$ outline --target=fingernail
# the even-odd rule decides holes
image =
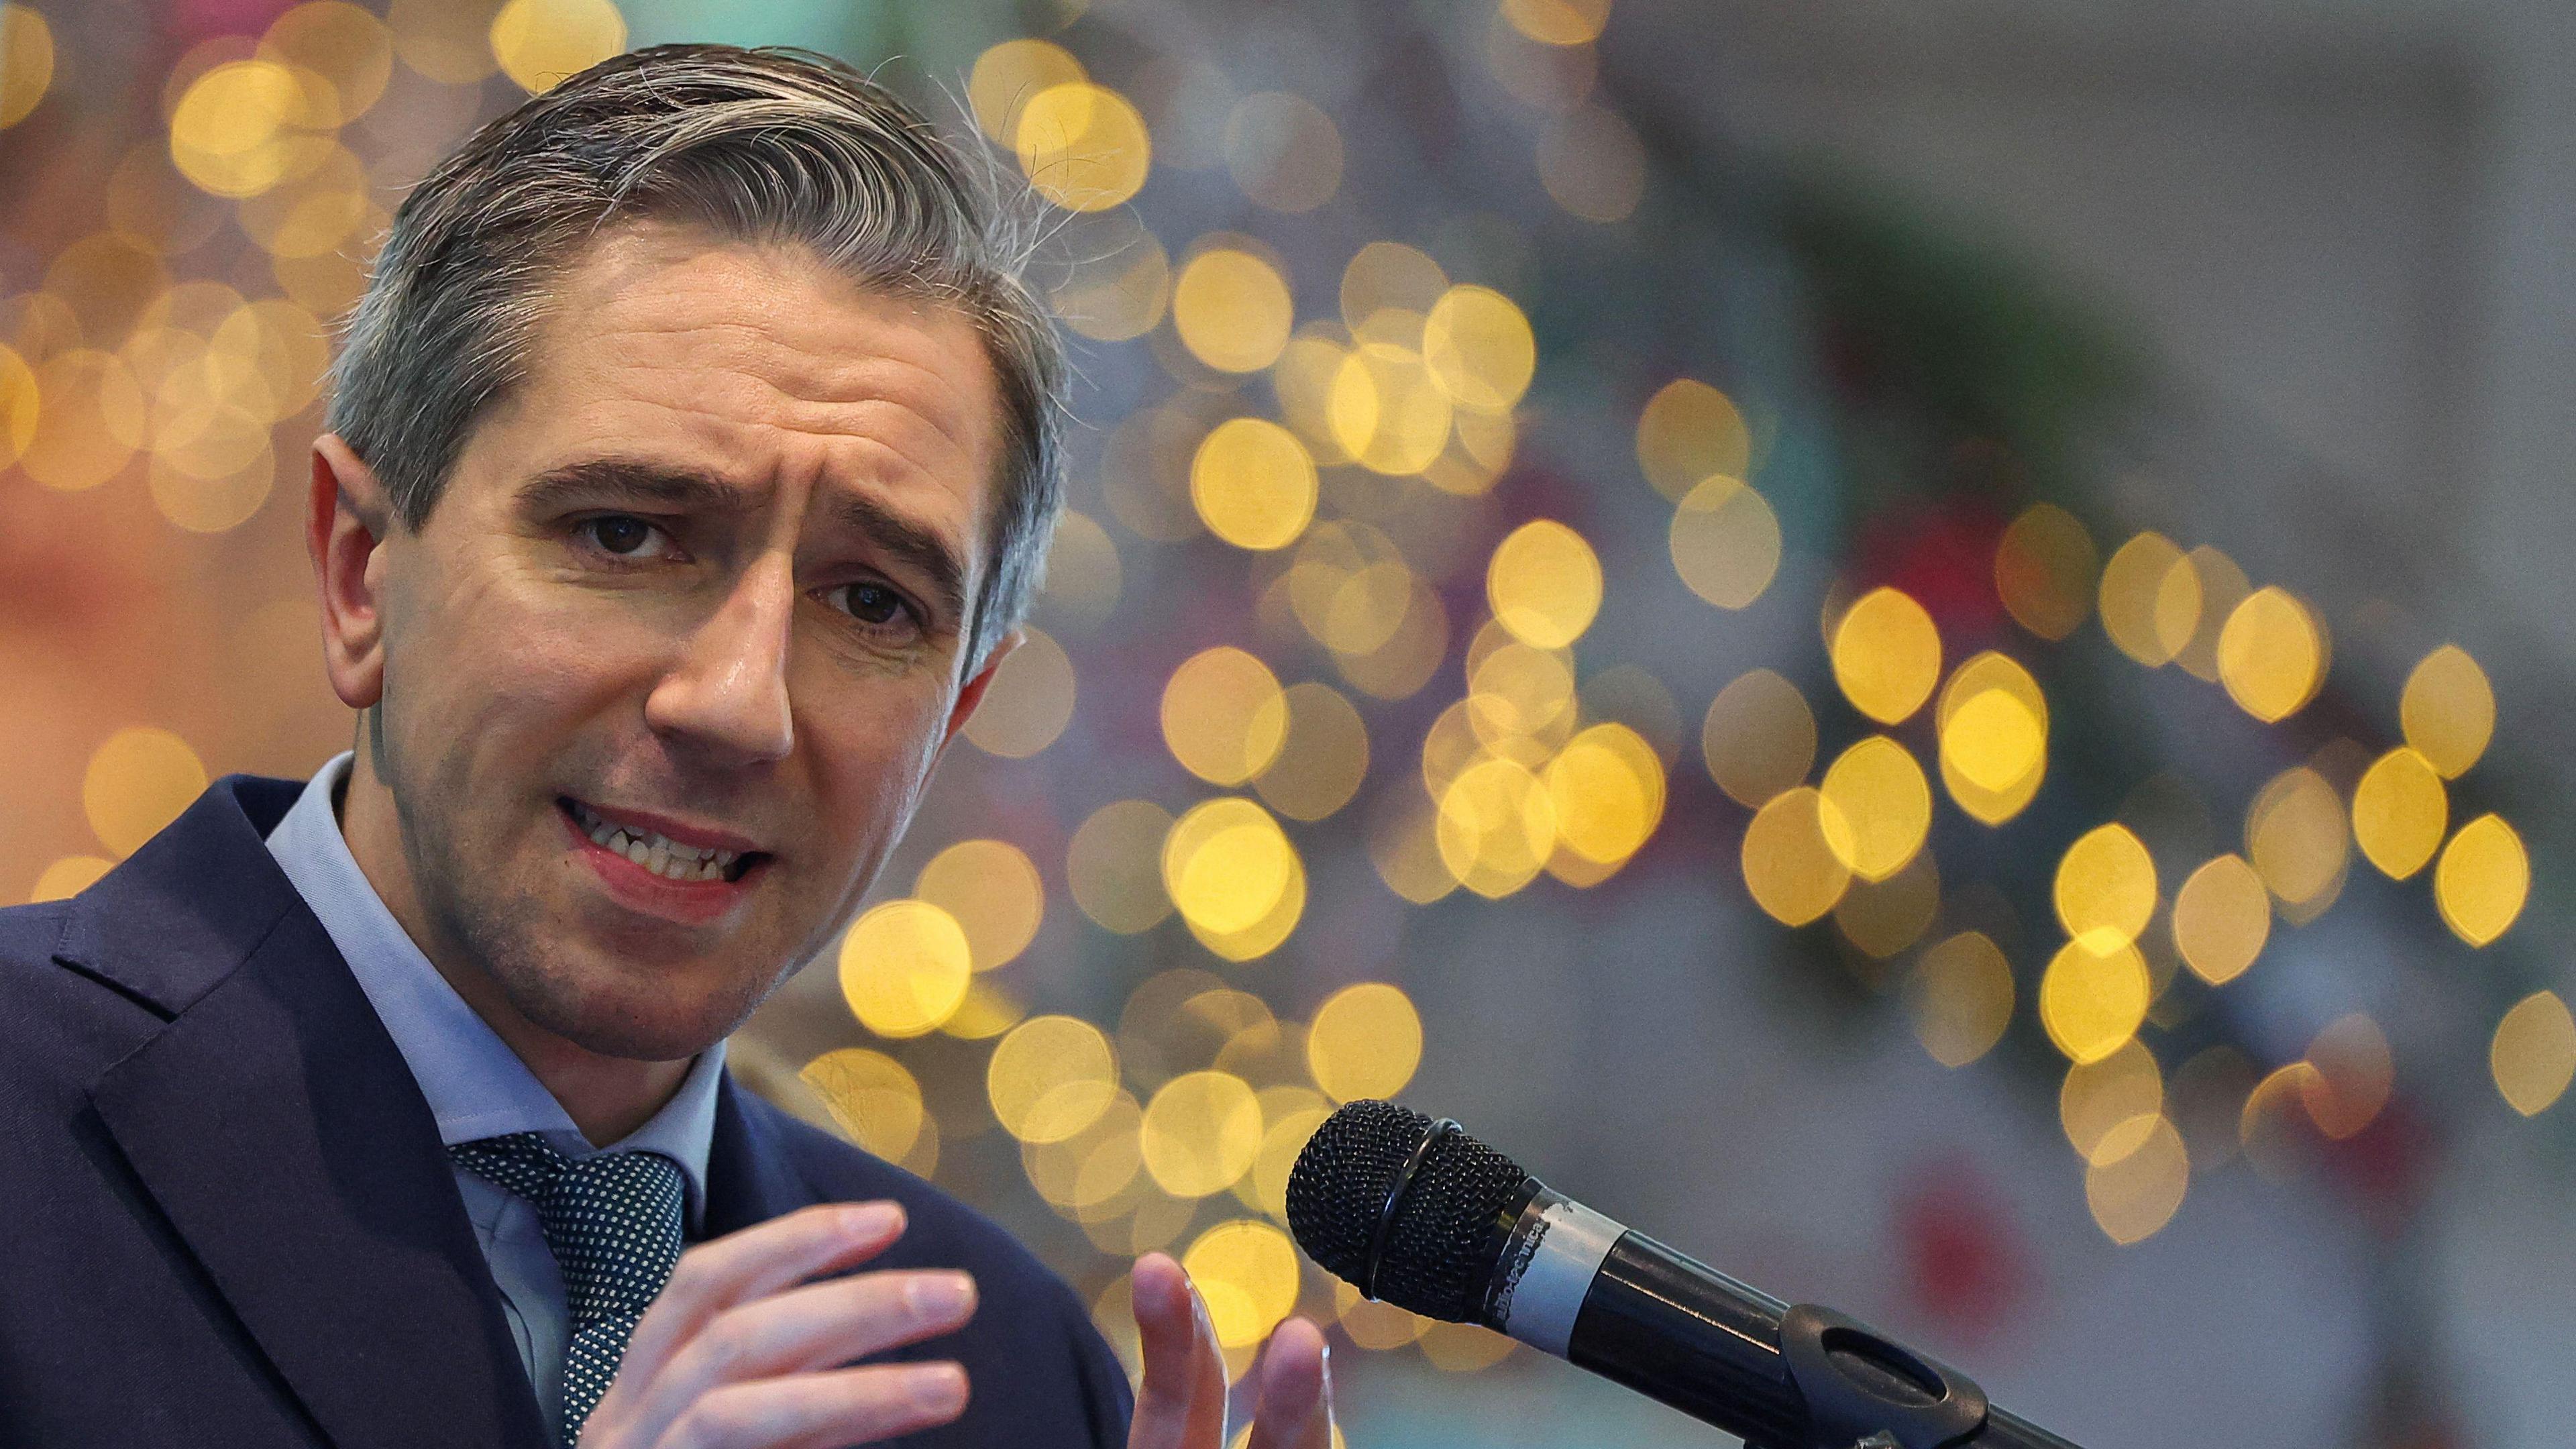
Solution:
[[[916,1406],[926,1413],[952,1413],[963,1405],[967,1390],[966,1374],[960,1365],[952,1363],[938,1363],[920,1366],[911,1376],[911,1395]]]
[[[913,1309],[922,1316],[938,1318],[954,1315],[969,1307],[974,1302],[975,1290],[972,1278],[964,1273],[937,1273],[917,1277],[910,1286],[909,1296]]]

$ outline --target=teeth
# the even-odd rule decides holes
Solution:
[[[611,823],[577,800],[574,804],[576,818],[592,841],[652,872],[672,880],[722,880],[739,857],[739,852],[710,848],[684,847],[661,835]]]

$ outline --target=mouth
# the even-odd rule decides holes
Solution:
[[[676,885],[720,886],[737,884],[772,860],[771,853],[752,848],[738,837],[605,811],[569,796],[558,796],[555,805],[575,834],[634,871]]]

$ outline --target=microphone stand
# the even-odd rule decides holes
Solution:
[[[1992,1406],[1981,1388],[1968,1376],[1894,1342],[1834,1310],[1804,1304],[1788,1307],[1780,1322],[1779,1346],[1782,1368],[1808,1411],[1805,1442],[1748,1444],[1746,1449],[2078,1449],[2072,1443]]]
[[[1806,1304],[1791,1306],[1634,1232],[1624,1233],[1601,1261],[1565,1356],[1574,1363],[1743,1437],[1747,1449],[2079,1449],[2073,1443],[1994,1406],[1974,1380],[1833,1310]]]

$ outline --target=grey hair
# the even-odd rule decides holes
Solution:
[[[863,285],[957,309],[980,333],[998,385],[1002,450],[993,526],[967,641],[970,673],[1027,611],[1061,499],[1063,341],[1022,275],[1031,247],[982,167],[895,94],[834,59],[792,49],[670,44],[616,56],[573,76],[481,128],[406,196],[347,328],[325,425],[377,472],[404,527],[423,527],[477,421],[523,379],[553,283],[605,224],[642,217],[685,219],[731,239],[799,244]]]

